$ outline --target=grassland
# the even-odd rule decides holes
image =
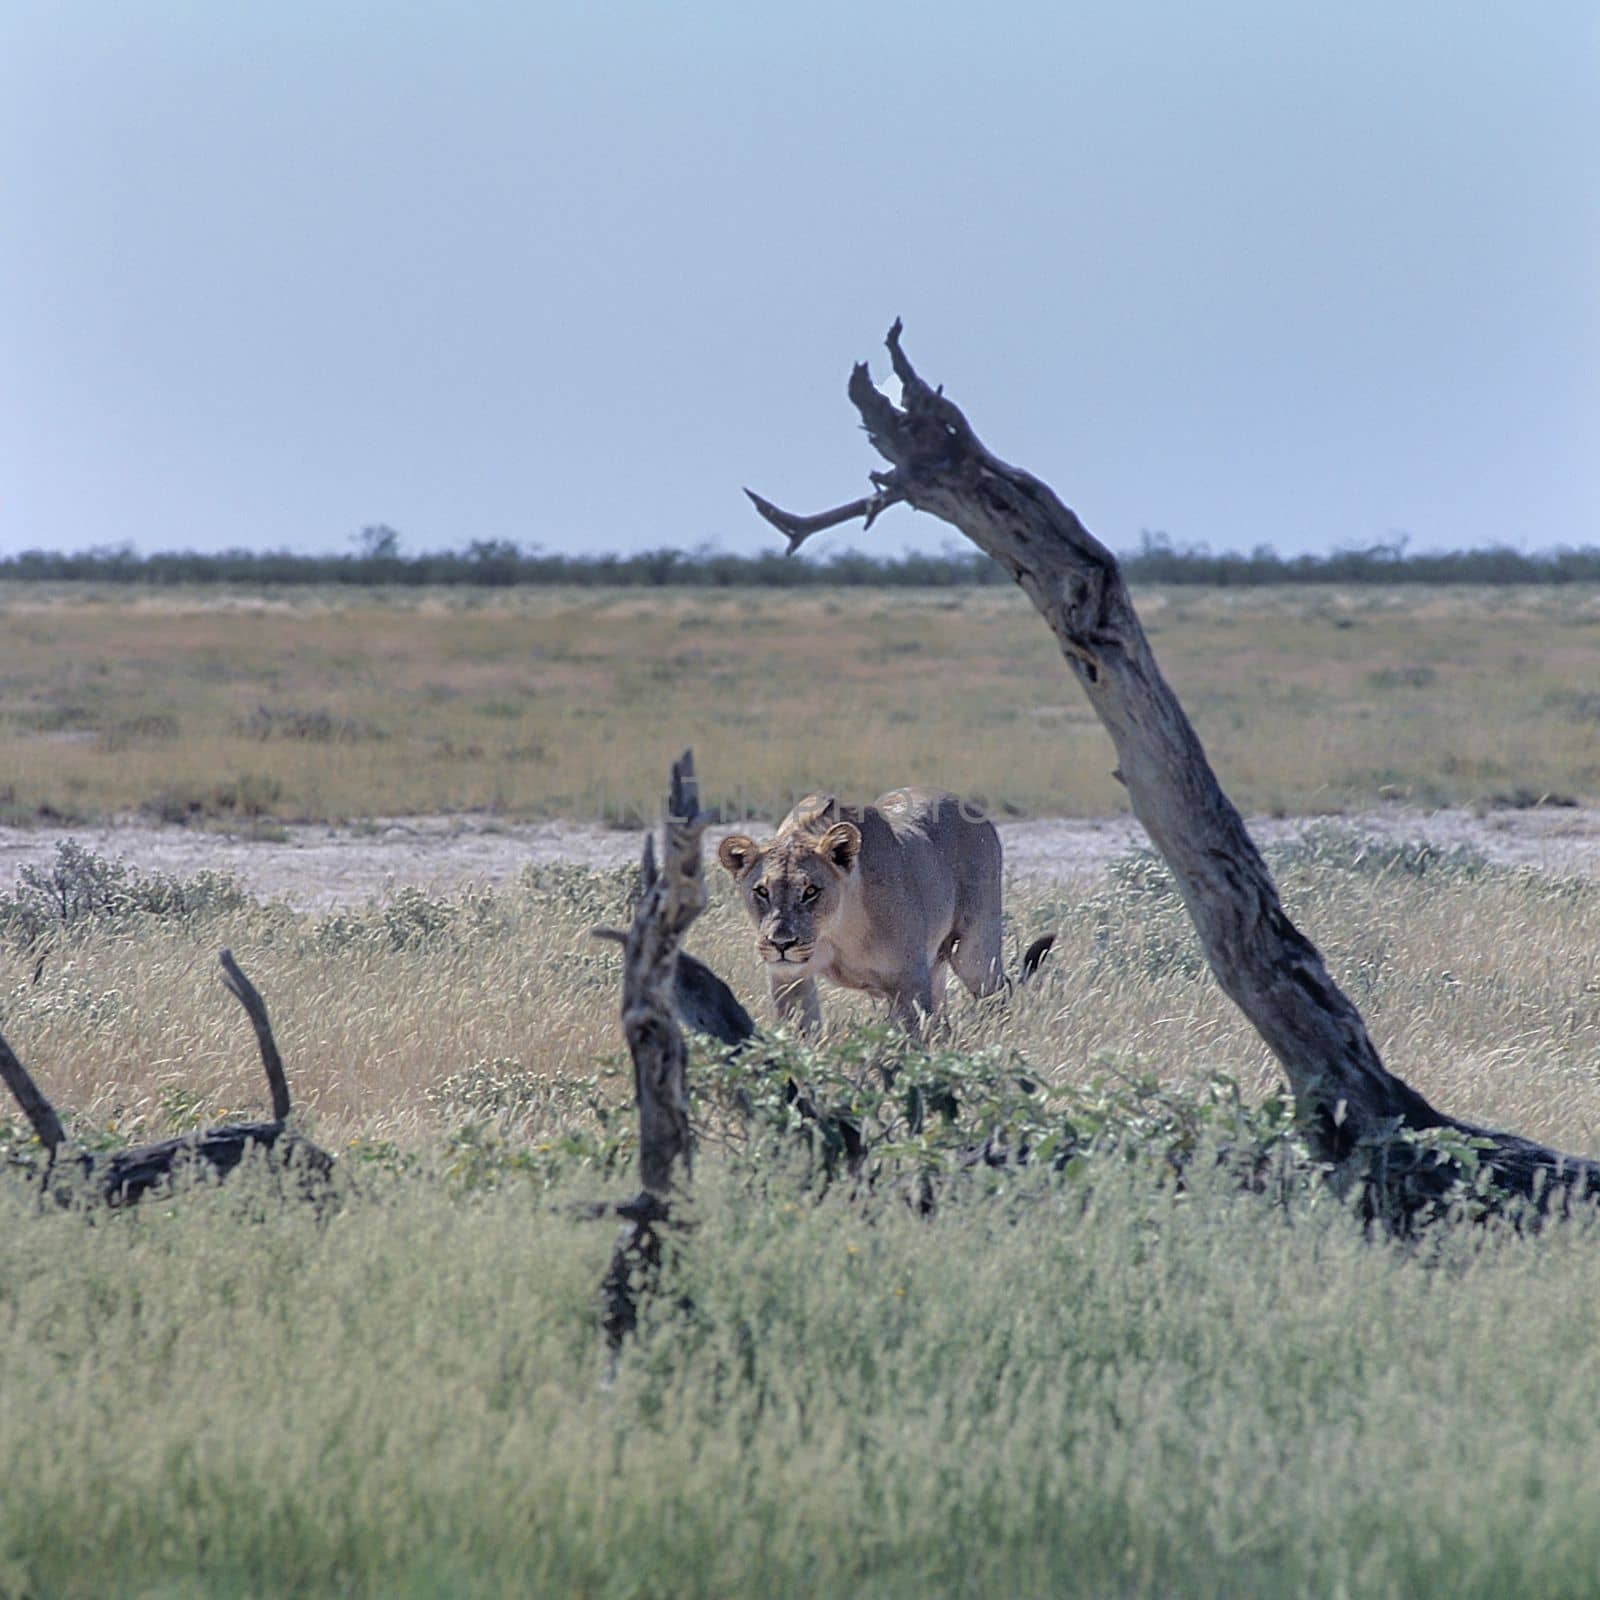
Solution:
[[[1369,1249],[1339,1209],[1303,1192],[1283,1212],[1204,1179],[1179,1203],[1149,1164],[1133,1162],[1065,1193],[1041,1180],[924,1225],[901,1208],[864,1213],[770,1179],[759,1199],[722,1171],[704,1174],[693,1242],[671,1282],[695,1310],[652,1324],[611,1388],[599,1382],[592,1303],[609,1241],[514,1190],[461,1199],[422,1184],[370,1189],[326,1225],[226,1195],[101,1226],[5,1209],[7,1403],[0,1416],[8,1463],[0,1583],[8,1595],[429,1597],[974,1596],[1441,1596],[1472,1600],[1592,1593],[1600,1536],[1593,1510],[1600,1386],[1590,1312],[1600,1288],[1600,1235],[1590,1226],[1533,1244],[1459,1233],[1423,1260]]]
[[[0,590],[0,814],[7,820],[93,818],[136,811],[167,820],[270,830],[274,822],[473,809],[513,816],[608,817],[629,825],[653,814],[664,764],[692,742],[715,801],[730,813],[774,814],[820,782],[856,796],[915,781],[958,789],[1001,813],[1103,815],[1122,808],[1109,747],[1024,598],[1014,591],[282,591],[278,594],[11,585]],[[1339,812],[1390,798],[1425,804],[1600,794],[1600,593],[1590,587],[1334,589],[1152,590],[1137,597],[1159,654],[1234,800],[1254,812]]]
[[[532,868],[514,889],[434,899],[407,889],[382,905],[317,917],[203,888],[182,914],[110,910],[75,917],[70,926],[0,919],[0,1025],[62,1103],[82,1113],[87,1129],[153,1138],[183,1115],[203,1121],[256,1104],[263,1090],[248,1028],[215,976],[215,950],[231,945],[267,997],[298,1094],[328,1139],[434,1146],[475,1102],[451,1102],[459,1073],[552,1085],[588,1083],[609,1068],[609,1093],[631,1094],[616,1024],[617,956],[586,931],[625,914],[632,873]],[[1600,1149],[1600,893],[1591,880],[1553,878],[1399,845],[1361,846],[1332,824],[1328,833],[1271,852],[1291,914],[1312,933],[1398,1071],[1451,1110],[1562,1145]],[[1153,1071],[1165,1082],[1198,1082],[1215,1068],[1235,1076],[1253,1101],[1279,1081],[1263,1045],[1206,974],[1187,919],[1163,872],[1136,856],[1104,886],[1067,893],[1027,880],[1008,891],[1008,960],[1042,930],[1059,935],[1047,978],[1002,1009],[957,1007],[951,1044],[960,1050],[1015,1049],[1049,1082],[1083,1085],[1113,1060],[1123,1072]],[[690,942],[763,1015],[764,985],[744,917],[719,870],[711,873],[712,906]],[[866,1000],[830,989],[825,1010],[841,1037],[878,1014]]]
[[[750,1141],[711,1060],[699,1054],[697,1222],[662,1307],[610,1386],[602,1384],[593,1313],[611,1229],[575,1219],[567,1202],[628,1192],[631,1148],[613,954],[585,933],[623,905],[626,875],[549,869],[508,890],[311,918],[200,883],[168,901],[113,894],[63,920],[26,893],[0,904],[2,1027],[91,1144],[145,1137],[260,1106],[263,1091],[245,1023],[214,977],[215,948],[230,943],[265,992],[311,1133],[342,1155],[341,1202],[324,1220],[242,1189],[184,1196],[108,1222],[35,1211],[16,1181],[0,1183],[0,1352],[9,1380],[1,1414],[0,1595],[901,1595],[1584,1594],[1599,1564],[1600,1372],[1589,1310],[1600,1287],[1600,1234],[1579,1226],[1532,1239],[1456,1224],[1409,1248],[1372,1242],[1314,1175],[1291,1166],[1267,1194],[1247,1192],[1204,1149],[1242,1136],[1226,1094],[1218,1114],[1206,1089],[1225,1074],[1253,1107],[1277,1080],[1259,1044],[1214,990],[1164,874],[1136,857],[1103,888],[1066,898],[1016,887],[1012,943],[1051,925],[1063,939],[1045,979],[1004,1006],[960,1005],[941,1058],[1103,1129],[1068,1170],[948,1179],[935,1217],[922,1221],[887,1180],[873,1196],[821,1189],[790,1141]],[[1274,862],[1295,915],[1317,935],[1396,1069],[1453,1109],[1577,1148],[1600,1144],[1600,888],[1332,832],[1280,851]],[[756,974],[736,907],[720,884],[692,943],[754,1001]],[[814,1073],[840,1094],[871,1091],[859,1046],[866,1007],[838,1001]],[[1193,1146],[1181,1195],[1167,1161],[1176,1139]]]
[[[89,1145],[109,1146],[262,1109],[265,1091],[244,1017],[216,980],[215,950],[229,944],[266,996],[307,1131],[341,1156],[337,1202],[320,1215],[244,1182],[105,1219],[41,1208],[18,1172],[0,1164],[1,1597],[947,1595],[1494,1597],[1590,1594],[1600,1567],[1600,1360],[1593,1337],[1600,1227],[1585,1222],[1529,1236],[1455,1220],[1404,1246],[1372,1238],[1292,1149],[1265,1049],[1211,982],[1165,873],[1137,856],[1095,886],[1011,885],[1007,951],[1051,927],[1060,943],[1041,980],[1002,1003],[957,1003],[948,1032],[899,1082],[956,1085],[966,1124],[915,1126],[879,1085],[871,1007],[831,992],[820,1050],[779,1042],[785,1064],[891,1132],[871,1191],[825,1183],[782,1119],[778,1074],[696,1055],[694,1222],[640,1338],[605,1383],[594,1323],[611,1231],[570,1204],[631,1191],[629,1075],[616,1024],[617,956],[586,931],[622,913],[629,874],[533,869],[516,886],[309,916],[208,880],[150,888],[78,859],[76,898],[37,884],[0,896],[0,1027]],[[161,813],[226,824],[475,805],[574,814],[654,805],[666,756],[693,741],[702,769],[749,783],[718,798],[761,811],[822,780],[857,793],[921,777],[1039,811],[1111,809],[1107,758],[1036,621],[1012,596],[517,596],[476,608],[436,599],[106,603],[8,595],[1,633],[11,807]],[[1158,649],[1236,797],[1251,807],[1337,810],[1399,785],[1415,799],[1475,799],[1510,788],[1595,796],[1597,601],[1584,593],[1198,595],[1145,596]],[[1362,1010],[1389,1065],[1449,1110],[1577,1150],[1600,1151],[1600,886],[1357,837],[1336,823],[1271,856],[1288,905]],[[720,876],[690,943],[759,1011],[759,976],[739,911]],[[1065,1166],[961,1173],[954,1140],[1046,1129]],[[0,1117],[0,1156],[30,1154],[21,1119]],[[1240,1151],[1271,1150],[1265,1183],[1241,1185]],[[934,679],[947,658],[966,674],[947,694]],[[931,1218],[905,1199],[936,1183]],[[786,707],[798,734],[764,732]]]

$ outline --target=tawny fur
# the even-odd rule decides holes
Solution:
[[[867,807],[844,806],[832,795],[810,795],[793,809],[772,838],[760,844],[742,834],[724,838],[718,852],[757,927],[757,941],[779,1021],[797,1016],[808,1033],[821,1026],[816,981],[820,977],[889,1001],[894,1016],[913,1032],[940,1009],[950,970],[977,996],[1002,988],[1001,845],[994,826],[946,792],[913,788],[892,790]]]

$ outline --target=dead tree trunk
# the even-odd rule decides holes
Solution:
[[[1545,1206],[1553,1196],[1600,1196],[1600,1167],[1516,1136],[1481,1128],[1445,1114],[1385,1068],[1356,1008],[1328,975],[1319,952],[1285,915],[1274,883],[1239,814],[1221,789],[1192,726],[1156,663],[1116,561],[1046,484],[988,453],[957,406],[919,378],[901,349],[898,320],[886,340],[903,396],[898,407],[873,385],[866,364],[856,365],[847,390],[875,447],[891,470],[871,473],[874,495],[813,517],[795,517],[750,493],[759,512],[788,537],[791,555],[810,534],[902,502],[947,521],[1008,570],[1049,625],[1069,666],[1113,742],[1133,811],[1173,873],[1213,974],[1268,1044],[1289,1080],[1300,1122],[1316,1155],[1334,1165],[1337,1181],[1365,1183],[1372,1208],[1397,1221],[1446,1193],[1462,1169],[1406,1136],[1431,1130],[1473,1141],[1497,1191]]]
[[[602,1286],[602,1323],[613,1355],[637,1324],[639,1302],[659,1277],[663,1248],[663,1229],[670,1225],[670,1201],[676,1167],[687,1177],[691,1169],[693,1145],[686,1079],[687,1047],[675,1009],[680,940],[707,904],[700,843],[708,818],[700,812],[692,752],[688,751],[674,764],[663,819],[663,862],[657,867],[653,836],[647,836],[643,851],[640,891],[624,941],[622,1024],[634,1065],[640,1124],[640,1195],[615,1209],[626,1219]]]
[[[226,1124],[170,1139],[114,1151],[65,1153],[65,1133],[52,1105],[4,1039],[0,1037],[0,1075],[18,1101],[49,1157],[41,1188],[50,1188],[62,1200],[84,1197],[111,1206],[131,1205],[184,1171],[205,1173],[219,1180],[227,1177],[253,1148],[271,1152],[275,1161],[295,1171],[307,1193],[315,1193],[333,1170],[331,1156],[286,1126],[291,1107],[287,1082],[263,1000],[226,948],[220,955],[224,984],[245,1008],[256,1034],[273,1106],[273,1121]]]

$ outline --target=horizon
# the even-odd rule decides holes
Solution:
[[[666,544],[628,549],[565,549],[534,541],[473,541],[412,549],[402,534],[396,548],[385,556],[361,549],[360,535],[350,537],[345,548],[299,549],[286,545],[267,547],[236,546],[205,550],[169,546],[140,551],[130,540],[64,550],[36,547],[0,552],[0,563],[13,563],[28,557],[87,562],[128,559],[141,564],[172,559],[206,563],[234,559],[322,562],[390,559],[405,565],[432,560],[471,559],[475,543],[487,546],[485,556],[524,560],[552,560],[584,565],[674,556],[690,564],[721,560],[756,561],[770,555],[803,565],[827,565],[835,561],[864,560],[885,564],[922,560],[949,561],[983,557],[984,551],[952,532],[937,545],[874,549],[846,542],[833,548],[813,541],[790,556],[777,537],[767,549],[735,550],[707,540],[694,546]],[[1331,562],[1344,558],[1387,560],[1402,565],[1416,558],[1429,560],[1507,554],[1526,561],[1554,560],[1564,555],[1600,555],[1600,542],[1517,546],[1509,543],[1420,547],[1406,537],[1339,544],[1320,550],[1282,550],[1267,540],[1251,548],[1182,542],[1161,532],[1145,530],[1137,546],[1112,549],[1120,563],[1156,556],[1183,561]]]

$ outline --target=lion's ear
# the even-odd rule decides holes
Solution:
[[[818,842],[816,848],[817,852],[846,874],[851,870],[859,854],[861,846],[861,835],[857,826],[850,822],[839,822],[827,830]]]
[[[791,818],[797,826],[808,829],[818,828],[837,815],[838,800],[835,795],[824,793],[810,794],[799,801],[791,810]]]
[[[718,858],[723,867],[736,878],[751,866],[759,855],[758,847],[749,836],[734,834],[724,838],[718,846]]]

